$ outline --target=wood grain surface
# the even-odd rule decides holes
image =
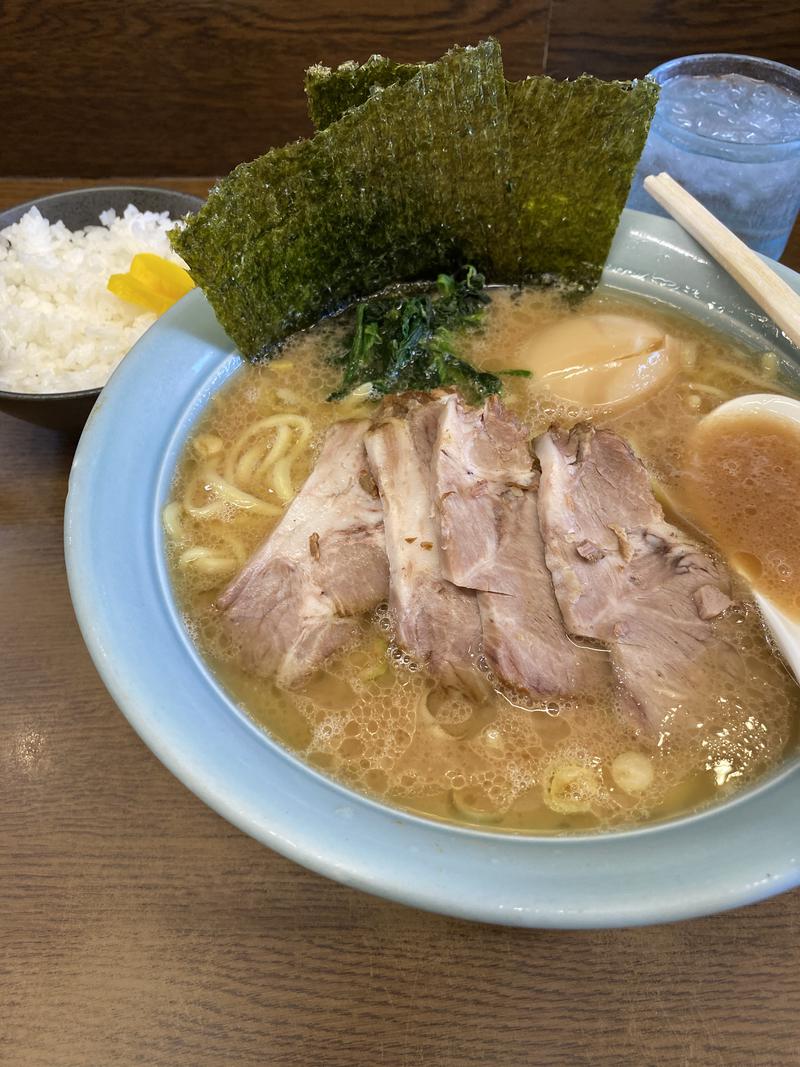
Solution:
[[[548,28],[546,72],[556,77],[573,77],[585,71],[606,78],[628,78],[641,76],[662,62],[678,56],[707,52],[725,52],[760,56],[800,68],[800,4],[795,0],[760,0],[754,7],[737,0],[607,0],[552,0]]]
[[[800,4],[795,0],[761,0],[755,8],[739,0],[418,0],[398,4],[380,0],[318,0],[306,5],[287,0],[131,0],[123,5],[112,0],[5,0],[0,5],[0,110],[2,117],[0,175],[83,176],[224,173],[237,163],[309,132],[302,86],[304,69],[315,62],[335,63],[380,52],[402,59],[435,58],[455,43],[473,43],[492,34],[502,42],[508,77],[545,72],[559,77],[588,72],[606,77],[639,77],[665,59],[694,52],[727,51],[761,55],[800,67]]]
[[[687,923],[636,930],[575,933],[521,931],[470,924],[406,909],[326,881],[261,846],[212,813],[163,768],[132,731],[103,688],[84,648],[69,602],[62,552],[62,516],[73,441],[0,414],[0,1063],[5,1067],[317,1067],[579,1067],[785,1067],[800,1063],[800,890],[740,911]],[[0,209],[66,183],[0,180]],[[170,184],[201,194],[209,179],[181,179]]]
[[[542,70],[548,0],[411,0],[397,5],[366,0],[317,0],[311,5],[287,0],[131,0],[123,5],[111,0],[5,0],[0,5],[0,107],[3,126],[0,175],[70,175],[224,173],[241,161],[310,132],[302,86],[305,68],[319,61],[332,64],[382,51],[399,59],[435,59],[455,43],[468,44],[494,34],[503,44],[507,69],[514,78]]]

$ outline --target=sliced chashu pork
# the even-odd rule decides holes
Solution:
[[[534,446],[542,468],[538,501],[546,558],[564,620],[570,633],[604,642],[610,648],[613,666],[628,706],[642,724],[655,731],[671,713],[694,706],[704,697],[698,686],[704,668],[711,664],[735,677],[739,669],[738,655],[716,634],[713,619],[730,605],[728,577],[716,563],[675,527],[667,523],[652,493],[647,473],[626,442],[611,430],[580,426],[569,432],[552,430],[537,439]]]
[[[382,506],[368,467],[364,439],[370,424],[367,419],[335,423],[329,430],[316,465],[279,524],[217,601],[240,647],[244,665],[260,675],[275,677],[279,685],[293,687],[322,665],[328,657],[344,646],[357,632],[356,616],[375,607],[388,596],[388,568],[384,542]]]
[[[384,511],[385,535],[390,574],[389,603],[394,622],[397,643],[446,687],[457,689],[479,699],[485,694],[486,686],[476,667],[481,645],[480,619],[475,595],[449,582],[443,575],[438,526],[434,512],[431,463],[443,401],[441,395],[411,393],[387,400],[365,440],[372,475],[379,489]]]
[[[460,398],[452,394],[445,400],[434,456],[437,504],[440,516],[443,575],[459,587],[476,590],[483,635],[484,654],[496,675],[506,683],[535,695],[564,695],[583,690],[609,676],[606,654],[577,646],[566,634],[545,560],[537,510],[538,472],[534,471],[527,428],[493,396],[479,409],[466,407]]]

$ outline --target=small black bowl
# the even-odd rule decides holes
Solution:
[[[33,206],[37,207],[45,219],[51,222],[62,221],[69,229],[74,230],[97,224],[101,213],[112,208],[120,215],[130,203],[141,211],[168,212],[175,219],[197,211],[203,202],[200,198],[182,192],[143,186],[99,186],[61,192],[16,206],[0,214],[0,230],[15,223]],[[80,432],[100,392],[98,388],[73,392],[51,393],[22,393],[0,390],[0,410],[22,420],[49,428],[75,433]]]

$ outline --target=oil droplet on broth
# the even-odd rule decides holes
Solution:
[[[731,564],[734,569],[751,583],[755,582],[763,575],[763,566],[759,558],[751,553],[737,550],[732,552],[730,558]]]
[[[653,746],[622,716],[612,690],[548,705],[532,700],[532,711],[510,694],[496,693],[480,710],[433,690],[429,678],[391,644],[391,618],[384,608],[357,643],[300,691],[289,693],[243,671],[213,603],[226,582],[184,572],[176,565],[180,552],[209,536],[199,520],[182,518],[180,543],[170,547],[171,574],[188,627],[224,686],[253,719],[315,767],[353,787],[429,816],[500,830],[545,833],[607,829],[670,816],[708,802],[773,765],[795,737],[799,694],[779,662],[766,650],[758,613],[750,607],[725,623],[731,639],[747,661],[747,682],[734,705],[710,708],[701,726],[671,727],[662,747]],[[573,312],[555,290],[516,294],[495,289],[486,329],[468,340],[463,355],[483,369],[503,369],[506,353],[539,328],[582,313],[616,313],[653,320],[660,330],[686,342],[693,355],[665,387],[631,410],[594,415],[629,439],[652,473],[672,493],[681,477],[687,440],[709,405],[753,389],[753,382],[739,376],[751,367],[721,339],[672,316],[655,314],[649,304],[594,293]],[[297,485],[312,467],[327,426],[353,412],[324,400],[336,384],[337,372],[325,363],[323,352],[330,339],[325,325],[286,346],[281,364],[243,367],[210,404],[194,435],[214,435],[226,449],[253,421],[278,411],[293,411],[311,418],[315,438],[294,472]],[[525,379],[509,377],[504,381],[504,398],[537,434],[556,419],[570,425],[590,414],[578,405],[535,393]],[[233,511],[225,524],[248,554],[270,533],[280,518]],[[644,757],[652,769],[652,778],[643,789],[626,792],[613,777],[614,760],[631,752]],[[188,447],[179,466],[172,499],[179,501],[202,459]],[[547,788],[558,768],[566,802],[554,801]],[[589,768],[588,787],[581,792],[581,773],[568,768]],[[372,409],[359,400],[359,417]],[[724,785],[716,784],[726,765]]]

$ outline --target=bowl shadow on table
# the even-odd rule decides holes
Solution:
[[[169,212],[175,219],[196,212],[203,202],[200,198],[179,191],[143,186],[100,186],[66,191],[26,202],[0,213],[0,231],[16,222],[34,205],[49,222],[61,221],[72,231],[97,223],[100,213],[112,209],[121,215],[130,203],[142,211]],[[20,420],[78,437],[100,393],[100,388],[48,393],[24,393],[0,389],[0,411]]]

